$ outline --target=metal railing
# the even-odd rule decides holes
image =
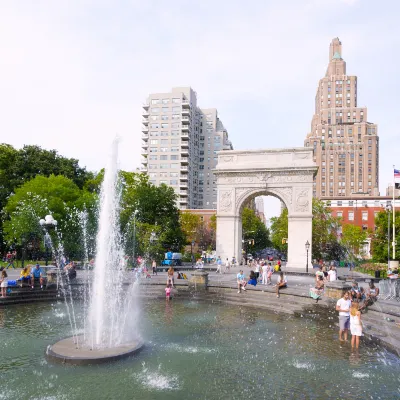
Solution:
[[[385,279],[379,281],[379,297],[384,300],[390,300],[395,299],[400,302],[400,279]]]

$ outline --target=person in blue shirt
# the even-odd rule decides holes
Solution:
[[[240,271],[237,275],[238,293],[241,293],[241,289],[246,290],[245,288],[247,283],[245,279],[245,277],[243,273],[243,270],[240,270]]]
[[[254,271],[250,271],[250,275],[249,280],[247,283],[247,284],[255,286],[257,285],[257,279],[256,275]]]
[[[39,280],[41,288],[42,290],[44,281],[43,276],[43,271],[38,263],[36,266],[31,270],[32,282],[32,289],[34,289],[34,283]]]

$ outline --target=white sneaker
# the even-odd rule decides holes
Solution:
[[[239,290],[237,293],[241,293]]]
[[[243,291],[246,291],[246,288],[243,287],[243,289],[242,287]]]

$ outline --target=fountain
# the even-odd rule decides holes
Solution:
[[[59,341],[48,348],[46,353],[49,358],[54,360],[72,364],[85,364],[102,363],[131,355],[141,349],[143,344],[133,324],[137,318],[138,314],[137,304],[134,300],[137,284],[133,282],[128,288],[124,287],[124,253],[122,247],[119,226],[119,214],[120,192],[118,186],[118,172],[117,168],[118,146],[118,140],[114,139],[112,150],[105,173],[101,189],[101,194],[98,231],[96,241],[96,252],[93,282],[89,288],[88,299],[88,307],[85,317],[83,335],[69,337]]]

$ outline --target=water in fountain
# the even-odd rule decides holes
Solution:
[[[120,233],[119,219],[120,201],[120,191],[118,185],[117,159],[118,155],[118,139],[113,142],[111,155],[108,161],[101,189],[99,223],[96,244],[96,251],[94,277],[90,293],[88,317],[85,336],[86,344],[93,349],[98,349],[115,347],[134,339],[136,332],[127,322],[131,321],[136,312],[131,308],[135,307],[135,302],[132,303],[134,285],[126,291],[123,290],[123,278],[125,265]]]

